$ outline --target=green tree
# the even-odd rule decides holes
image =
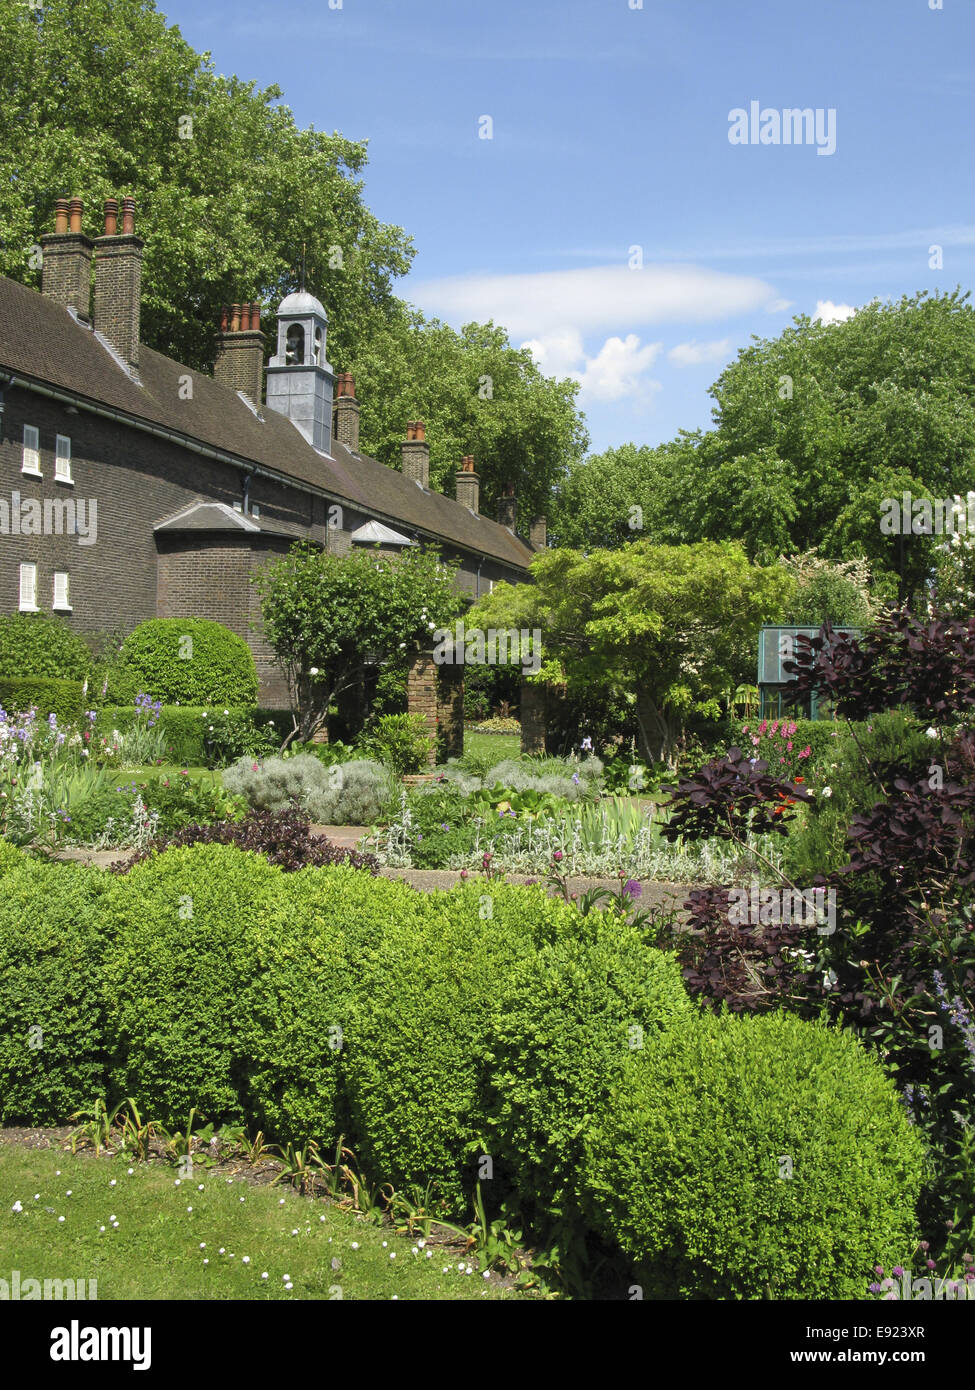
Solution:
[[[817,549],[825,558],[868,558],[878,592],[894,598],[922,593],[937,561],[938,537],[889,535],[880,530],[882,501],[909,491],[916,497],[943,498],[966,493],[972,482],[971,458],[975,449],[975,313],[965,292],[918,293],[895,302],[867,304],[845,323],[825,324],[801,315],[774,340],[754,339],[720,375],[712,388],[714,428],[650,451],[625,447],[574,465],[557,504],[557,531],[577,545],[626,543],[638,535],[626,527],[626,508],[633,502],[645,507],[645,536],[656,541],[740,540],[750,557],[768,564],[776,555]]]
[[[48,0],[41,10],[16,0],[0,0],[0,272],[35,287],[40,282],[35,248],[42,234],[53,229],[53,204],[58,196],[81,195],[86,202],[86,231],[95,232],[104,197],[132,194],[138,202],[137,229],[145,235],[143,336],[147,343],[201,370],[211,366],[220,305],[253,298],[274,304],[292,288],[305,246],[308,283],[319,288],[331,315],[330,354],[339,364],[352,359],[355,344],[372,334],[396,308],[392,282],[408,270],[414,252],[402,229],[381,224],[363,204],[361,174],[366,162],[366,143],[298,128],[278,89],[217,75],[207,54],[198,55],[149,0]]]
[[[362,447],[389,466],[399,468],[406,420],[423,418],[429,427],[431,486],[452,495],[455,473],[464,454],[473,454],[481,480],[481,511],[491,515],[506,484],[515,487],[520,528],[526,532],[534,516],[547,511],[551,490],[562,480],[567,466],[581,458],[589,440],[575,404],[578,382],[543,377],[528,351],[512,347],[504,330],[492,324],[467,324],[459,333],[438,320],[427,321],[415,310],[404,305],[371,339],[356,346],[352,357],[362,409]]]
[[[327,724],[330,707],[341,692],[359,683],[367,669],[398,661],[419,641],[429,646],[432,630],[452,623],[468,601],[453,585],[458,566],[442,562],[434,549],[412,549],[391,561],[372,549],[340,555],[300,542],[285,556],[268,564],[254,579],[260,596],[264,633],[288,682],[295,726],[286,743],[297,735],[304,742]]]
[[[618,550],[596,550],[588,554],[563,549],[547,551],[532,562],[532,586],[499,585],[475,605],[467,620],[471,627],[541,628],[543,660],[536,680],[566,686],[571,694],[588,688],[623,693],[633,697],[643,757],[673,764],[684,721],[691,712],[717,716],[727,690],[752,675],[759,626],[778,618],[796,583],[783,566],[760,567],[749,560],[741,546],[730,542],[667,546],[641,540]]]

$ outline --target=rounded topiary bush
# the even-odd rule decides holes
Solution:
[[[71,1114],[106,1093],[107,1044],[101,985],[102,962],[109,944],[110,920],[102,910],[109,882],[101,871],[69,865],[49,865],[31,860],[3,842],[0,860],[4,891],[0,897],[0,1124],[63,1124]]]
[[[426,899],[403,883],[372,878],[350,868],[309,869],[288,876],[289,911],[286,932],[264,932],[255,945],[255,982],[242,998],[238,1043],[246,1059],[244,1101],[250,1123],[278,1139],[300,1143],[313,1139],[330,1152],[341,1135],[353,1140],[344,1087],[345,1061],[356,1040],[352,1021],[363,978],[383,959],[382,941],[390,921],[399,922],[404,930],[414,929],[424,910]]]
[[[580,1182],[587,1130],[617,1086],[633,1051],[650,1045],[663,1030],[680,1036],[698,1014],[683,984],[680,967],[672,955],[648,947],[641,932],[612,915],[595,912],[582,917],[574,911],[571,929],[547,934],[500,984],[493,1006],[489,1055],[491,1128],[522,1210],[537,1232],[556,1238],[563,1255],[585,1262]]]
[[[105,906],[116,924],[116,938],[105,962],[106,1013],[116,1046],[111,1075],[116,1097],[135,1096],[152,1116],[168,1123],[184,1121],[194,1105],[212,1121],[246,1119],[249,1020],[261,1006],[270,1014],[274,1005],[265,1002],[264,961],[282,948],[290,929],[289,877],[262,857],[229,846],[196,846],[166,851],[134,867],[130,873],[115,880]]]
[[[108,698],[121,705],[131,705],[137,694],[145,694],[162,703],[206,708],[210,706],[255,705],[258,683],[255,661],[245,640],[218,622],[196,618],[151,619],[138,625],[124,640],[115,664],[109,674]]]
[[[0,616],[0,678],[32,677],[83,681],[90,672],[92,665],[91,655],[84,641],[74,633],[63,619],[52,615],[16,613]]]
[[[485,1073],[494,1000],[503,981],[521,957],[533,950],[533,942],[542,922],[552,931],[571,931],[579,919],[575,908],[548,898],[543,889],[527,890],[493,882],[462,886],[446,894],[419,895],[421,907],[409,917],[391,916],[378,953],[371,953],[360,987],[344,1063],[354,1138],[362,1167],[373,1181],[391,1181],[396,1188],[429,1187],[457,1216],[464,1215],[477,1179],[480,1155],[496,1155],[487,1136]]]
[[[646,1297],[712,1299],[863,1299],[875,1264],[908,1266],[916,1242],[915,1207],[922,1176],[923,1150],[892,1084],[854,1036],[778,1013],[759,1016],[702,1016],[692,1028],[666,1032],[628,1060],[625,1077],[587,1128],[585,1163],[586,1212],[595,1227],[632,1261]]]

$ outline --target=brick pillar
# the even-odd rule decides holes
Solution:
[[[407,677],[407,705],[409,713],[422,715],[426,725],[426,731],[432,740],[432,744],[427,763],[435,765],[436,758],[437,716],[437,666],[434,661],[432,651],[420,651],[413,658]]]
[[[443,665],[438,668],[438,704],[439,730],[443,745],[444,758],[463,756],[464,743],[464,666],[459,665]]]
[[[544,754],[546,750],[546,698],[544,688],[538,684],[523,682],[521,686],[520,705],[521,739],[521,752],[528,754]]]

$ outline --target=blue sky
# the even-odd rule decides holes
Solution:
[[[840,317],[873,298],[975,283],[975,122],[975,4],[970,0],[913,0],[641,0],[515,0],[340,0],[248,0],[158,0],[159,7],[197,49],[210,50],[217,70],[280,86],[299,123],[370,141],[365,200],[379,217],[412,233],[419,255],[398,293],[454,324],[490,317],[507,327],[515,344],[530,343],[543,370],[577,376],[594,448],[661,441],[710,421],[709,384],[753,335],[775,336],[800,312]],[[807,108],[822,115],[808,142],[773,143],[775,120],[759,114],[768,143],[748,125],[745,144],[729,142],[732,110],[750,112],[755,101],[760,113]],[[930,247],[941,246],[943,266],[932,269]]]

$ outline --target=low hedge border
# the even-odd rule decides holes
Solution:
[[[0,678],[0,705],[6,713],[15,715],[23,713],[33,706],[37,707],[38,715],[45,719],[52,713],[56,715],[59,723],[79,723],[83,713],[83,683],[77,680],[41,677]]]

